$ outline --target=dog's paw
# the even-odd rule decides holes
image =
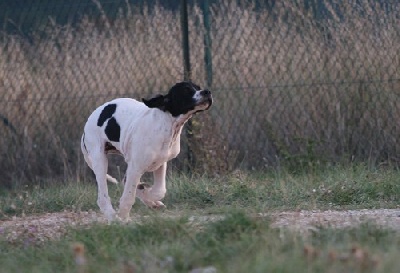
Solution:
[[[139,198],[141,202],[147,206],[148,207],[152,209],[159,210],[164,209],[167,207],[160,201],[153,201],[140,198]]]
[[[116,214],[116,220],[121,223],[130,223],[132,220],[129,216],[125,217],[118,214],[117,216]]]
[[[140,201],[148,207],[154,209],[163,209],[167,207],[160,201],[153,201],[154,199],[152,198],[158,198],[151,195],[152,191],[151,193],[152,188],[149,184],[145,183],[141,183],[137,185],[137,189],[136,196]]]
[[[151,207],[153,209],[159,210],[166,209],[166,206],[160,201],[154,201],[156,202],[151,202],[153,203]]]
[[[115,223],[119,222],[119,218],[116,214],[113,218],[107,218],[107,224],[110,225],[114,224]]]
[[[116,216],[117,217],[115,217],[117,221],[123,223],[127,223],[131,222],[131,218],[130,217],[128,212],[128,214],[119,212]]]
[[[122,222],[126,222],[125,223],[130,221],[130,210],[131,206],[127,206],[121,205],[120,206],[118,210],[117,217],[118,221]]]
[[[117,218],[117,216],[114,210],[113,211],[105,212],[104,215],[108,222],[109,223],[111,223],[117,220],[116,216]]]

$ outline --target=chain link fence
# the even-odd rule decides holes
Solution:
[[[195,159],[189,163],[191,170],[213,174],[226,172],[237,168],[260,169],[283,164],[296,167],[346,160],[357,160],[375,164],[398,162],[400,128],[397,124],[400,116],[400,4],[396,1],[345,1],[335,0],[261,1],[222,1],[188,1],[188,18],[191,76],[193,81],[212,90],[216,101],[210,111],[196,116],[190,128],[190,141],[183,139],[184,150],[171,166],[182,171],[188,164],[189,151]],[[82,179],[90,173],[82,159],[79,143],[85,121],[92,110],[106,101],[116,97],[132,97],[138,99],[167,91],[174,83],[183,79],[182,37],[180,19],[181,1],[121,1],[117,0],[91,1],[17,1],[5,0],[0,5],[0,19],[3,24],[0,43],[0,185],[50,179]],[[122,159],[114,159],[110,172],[120,172],[123,165]]]

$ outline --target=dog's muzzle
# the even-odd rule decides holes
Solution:
[[[208,110],[211,106],[213,102],[213,100],[212,95],[210,90],[204,89],[206,90],[202,90],[200,93],[203,99],[201,104],[208,104],[208,107],[204,110]]]

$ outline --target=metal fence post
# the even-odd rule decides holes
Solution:
[[[209,6],[209,0],[204,0],[203,2],[202,0],[203,20],[205,30],[204,39],[204,57],[205,65],[206,79],[206,83],[207,87],[211,87],[212,85],[212,50],[211,29],[210,13]]]
[[[181,0],[181,12],[180,16],[182,37],[183,61],[184,69],[184,80],[187,81],[191,80],[191,68],[190,59],[189,40],[188,17],[187,4],[187,0]],[[187,160],[188,160],[187,164],[184,164],[184,168],[186,171],[193,167],[195,160],[194,155],[191,149],[190,144],[192,140],[193,134],[192,129],[193,131],[193,125],[190,119],[187,123],[185,131],[187,142],[185,146],[187,154]]]
[[[186,81],[191,80],[191,68],[190,61],[189,40],[188,19],[187,4],[187,0],[181,0],[181,20],[182,42],[183,53],[184,75],[184,80]]]

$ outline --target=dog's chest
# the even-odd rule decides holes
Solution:
[[[182,129],[182,125],[178,126],[175,123],[172,127],[161,129],[163,130],[157,131],[159,132],[155,134],[159,134],[160,139],[153,142],[153,143],[158,151],[158,156],[162,160],[169,160],[176,157],[178,154],[180,150],[180,136]]]
[[[175,122],[168,119],[163,119],[162,116],[157,118],[149,116],[143,116],[143,119],[139,119],[129,122],[120,122],[121,126],[121,138],[119,142],[115,142],[111,141],[111,143],[124,157],[127,162],[135,162],[132,164],[141,164],[148,172],[156,169],[164,163],[176,157],[180,151],[180,136],[182,129],[183,123]]]
[[[170,131],[162,137],[159,134],[159,137],[150,143],[150,141],[147,146],[145,144],[145,150],[141,152],[141,149],[137,150],[138,154],[143,156],[142,159],[145,166],[146,171],[153,171],[159,168],[163,164],[168,161],[174,158],[179,154],[180,150],[180,129],[178,132]]]

